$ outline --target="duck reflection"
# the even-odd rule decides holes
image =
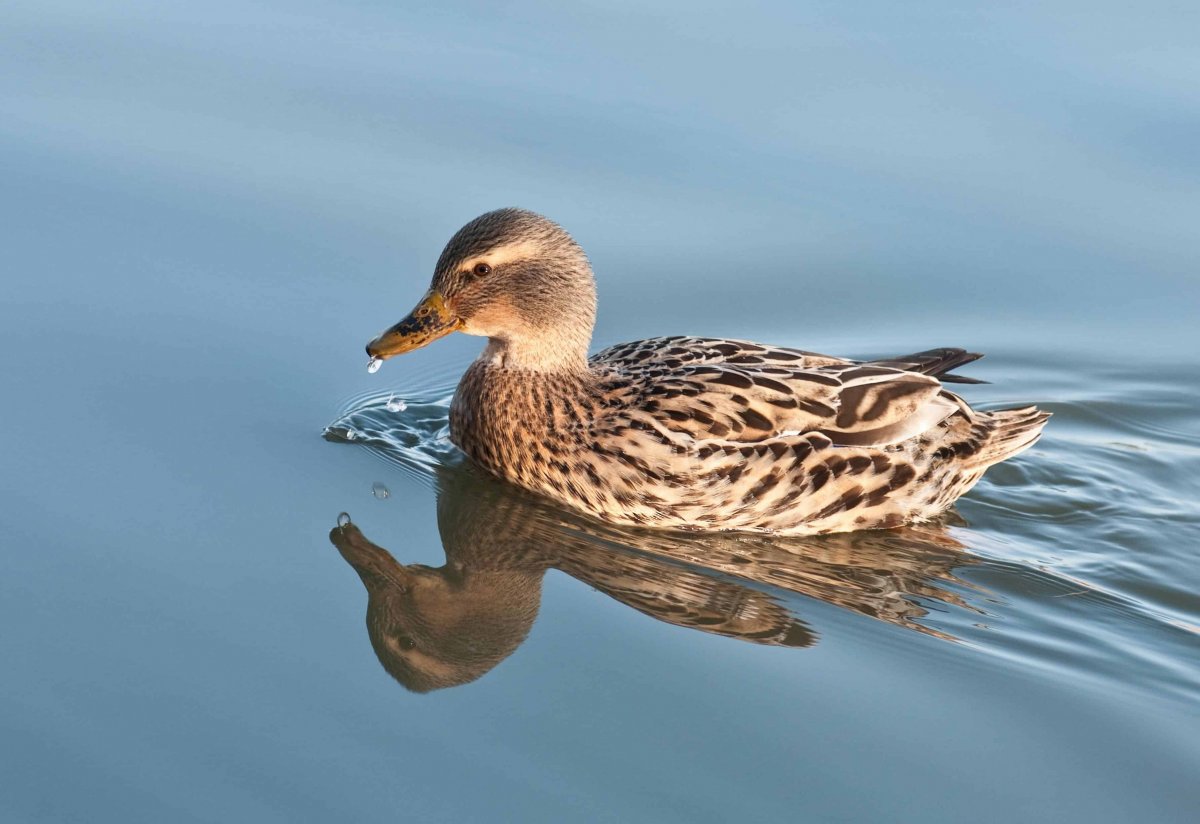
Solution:
[[[806,648],[816,643],[817,634],[790,610],[792,595],[803,595],[920,632],[949,637],[918,622],[928,611],[920,603],[931,601],[973,608],[946,586],[964,587],[951,570],[973,560],[941,525],[782,540],[749,535],[672,533],[608,525],[562,511],[464,467],[442,469],[438,477],[438,523],[447,562],[440,568],[400,563],[348,521],[332,529],[330,540],[359,575],[368,592],[367,625],[372,646],[385,669],[410,690],[422,692],[468,683],[493,669],[525,640],[538,613],[543,576],[554,568],[651,617],[675,625],[759,644]]]

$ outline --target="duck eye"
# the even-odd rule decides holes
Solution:
[[[397,638],[399,647],[406,651],[414,649],[416,645],[415,641],[410,636],[402,635]]]
[[[476,264],[473,269],[474,274],[478,276],[488,275],[492,271],[492,267],[486,263],[481,262]]]

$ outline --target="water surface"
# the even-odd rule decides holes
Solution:
[[[969,820],[1189,822],[1200,807],[1200,439],[1196,317],[1200,317],[1195,12],[1174,5],[1018,4],[999,9],[765,3],[735,12],[689,5],[461,5],[417,12],[374,3],[15,3],[0,9],[0,161],[5,271],[0,337],[4,379],[0,599],[0,817],[14,821],[482,821]],[[945,521],[908,530],[797,541],[649,533],[590,523],[477,475],[445,440],[446,401],[480,341],[459,336],[366,373],[362,345],[421,295],[442,244],[469,217],[504,204],[538,209],[566,225],[590,253],[601,291],[596,346],[661,334],[727,335],[865,358],[952,344],[986,352],[965,395],[983,407],[1034,402],[1056,413],[1038,447],[988,474]]]

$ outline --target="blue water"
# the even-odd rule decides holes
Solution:
[[[797,4],[507,4],[408,9],[385,3],[42,2],[0,6],[0,222],[5,274],[0,313],[6,442],[0,454],[0,818],[6,821],[876,821],[1193,821],[1200,806],[1200,365],[1200,181],[1195,174],[1200,132],[1200,12],[1183,4]],[[664,536],[595,525],[478,476],[445,440],[445,403],[480,341],[456,335],[367,375],[362,345],[416,302],[446,238],[475,214],[506,204],[539,210],[568,227],[592,257],[601,296],[595,346],[663,334],[727,335],[858,357],[960,345],[989,355],[968,372],[991,383],[964,391],[978,406],[1035,403],[1056,413],[1037,448],[993,470],[945,522],[912,530],[804,541]],[[376,656],[363,615],[420,614],[418,642],[448,653],[429,666],[467,682],[419,694],[403,687]]]

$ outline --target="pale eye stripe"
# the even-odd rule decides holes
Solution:
[[[520,242],[497,247],[484,254],[472,257],[463,264],[463,268],[469,271],[480,263],[486,263],[494,269],[515,261],[535,257],[542,253],[541,245],[532,241],[522,241]]]

